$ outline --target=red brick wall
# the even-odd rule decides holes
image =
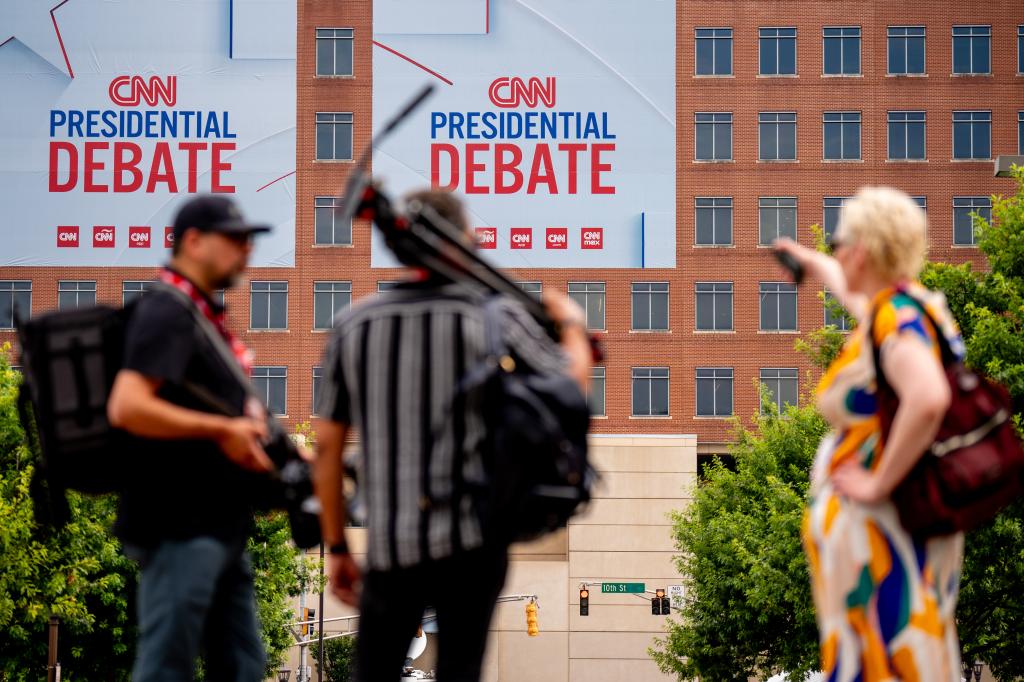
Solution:
[[[975,249],[952,248],[952,196],[1011,192],[1011,182],[993,178],[991,162],[951,163],[951,112],[956,109],[992,109],[992,155],[1016,153],[1016,112],[1024,107],[1024,78],[1016,75],[1016,26],[1024,23],[1024,6],[1016,0],[964,3],[942,2],[708,0],[677,4],[677,267],[673,270],[512,270],[514,279],[542,281],[545,287],[564,291],[569,280],[607,282],[607,331],[601,334],[607,352],[607,418],[595,420],[596,432],[697,433],[701,441],[726,441],[730,428],[725,420],[695,418],[695,367],[734,367],[734,413],[745,419],[757,411],[756,377],[762,367],[800,367],[800,391],[810,391],[809,365],[792,348],[798,334],[758,333],[758,282],[782,280],[767,249],[757,247],[758,196],[796,196],[801,240],[810,244],[808,225],[822,221],[822,196],[849,196],[863,184],[891,184],[928,199],[932,258],[982,263]],[[370,139],[372,59],[391,57],[372,45],[372,1],[332,2],[298,1],[296,200],[296,268],[261,268],[250,273],[251,279],[286,279],[290,282],[288,331],[247,332],[248,281],[226,295],[233,325],[255,350],[258,364],[288,365],[288,421],[308,420],[311,400],[311,368],[317,364],[326,334],[311,331],[314,280],[352,280],[354,299],[375,292],[377,281],[396,278],[396,271],[369,268],[370,226],[356,221],[352,247],[313,247],[313,197],[339,193],[352,163],[315,161],[315,112],[353,112],[356,153]],[[33,311],[55,308],[57,279],[96,279],[100,301],[120,302],[121,280],[149,278],[151,268],[2,268],[0,279],[33,279]],[[891,109],[927,110],[927,163],[886,163],[886,112]],[[927,78],[886,78],[886,25],[927,25]],[[992,24],[992,77],[950,77],[952,24]],[[757,78],[757,28],[765,25],[798,27],[798,78]],[[630,419],[630,369],[639,366],[670,366],[670,419]],[[697,111],[731,111],[734,116],[732,164],[697,164],[693,160],[693,114]],[[732,196],[734,201],[734,247],[722,249],[694,248],[694,196]],[[797,111],[798,163],[757,163],[757,112]],[[822,111],[862,111],[862,163],[822,163]],[[862,77],[822,78],[822,27],[826,25],[862,26]],[[695,334],[694,282],[734,281],[734,334]],[[630,282],[670,281],[670,333],[631,333]],[[315,27],[355,28],[354,78],[315,78]],[[733,27],[733,78],[694,78],[694,27]],[[806,333],[821,326],[823,313],[814,289],[804,287],[799,294],[799,332]],[[11,333],[0,333],[0,342],[13,339]]]

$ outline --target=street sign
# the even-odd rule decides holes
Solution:
[[[683,604],[683,585],[668,585],[668,595],[670,599],[672,609],[678,610],[682,608]]]
[[[603,582],[601,585],[601,593],[643,593],[645,590],[645,583],[612,582]]]

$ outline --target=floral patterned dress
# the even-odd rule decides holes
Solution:
[[[873,471],[885,455],[875,403],[875,366],[863,324],[853,332],[817,388],[818,405],[832,429],[819,446],[811,477],[810,502],[803,521],[802,538],[809,564],[821,646],[822,669],[828,682],[881,682],[885,681],[960,682],[960,653],[954,618],[962,563],[963,537],[960,533],[924,541],[915,540],[901,527],[895,507],[887,500],[875,505],[864,505],[836,494],[830,478],[836,468],[851,460]],[[872,333],[884,356],[887,344],[908,334],[926,341],[938,358],[940,354],[935,334],[944,333],[954,353],[962,357],[964,346],[943,295],[913,283],[900,290],[888,289],[876,296],[871,308],[879,307]],[[924,304],[938,324],[938,331],[910,300],[908,294]]]

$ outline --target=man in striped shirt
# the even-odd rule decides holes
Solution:
[[[438,676],[447,682],[477,681],[495,601],[505,580],[508,547],[484,537],[471,490],[485,484],[481,447],[486,435],[479,392],[457,392],[459,381],[486,358],[482,292],[421,272],[414,272],[392,290],[355,305],[339,317],[325,352],[322,396],[318,409],[316,485],[321,500],[323,537],[330,548],[330,584],[336,597],[360,608],[357,680],[398,680],[409,644],[428,605],[436,609],[439,631]],[[591,357],[582,310],[562,294],[546,298],[548,312],[564,331],[560,343],[554,343],[518,303],[506,300],[504,338],[515,358],[539,372],[566,372],[585,388]],[[342,452],[350,427],[360,434],[359,480],[367,503],[368,544],[365,578],[351,556],[344,540],[345,510],[342,492]],[[468,243],[472,241],[460,202],[448,193],[425,191],[411,195],[463,230]]]

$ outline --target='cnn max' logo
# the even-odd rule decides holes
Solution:
[[[543,81],[535,76],[526,81],[518,77],[501,77],[494,80],[489,87],[488,94],[491,101],[495,106],[502,108],[515,108],[523,104],[530,108],[536,108],[540,101],[548,108],[554,108],[556,100],[556,81],[554,77],[546,77]]]
[[[168,76],[163,80],[157,76],[152,76],[147,81],[144,77],[136,75],[132,76],[125,75],[114,78],[109,85],[108,92],[111,100],[117,105],[127,107],[137,107],[143,101],[152,106],[156,106],[161,99],[168,107],[176,105],[177,83],[177,76]]]
[[[113,248],[115,245],[115,226],[93,226],[93,248]]]
[[[491,227],[477,227],[475,230],[479,249],[496,249],[497,243],[497,228]]]
[[[581,249],[603,249],[603,228],[597,227],[583,227],[581,233]]]
[[[129,248],[150,248],[150,227],[146,226],[131,226],[129,229]]]

